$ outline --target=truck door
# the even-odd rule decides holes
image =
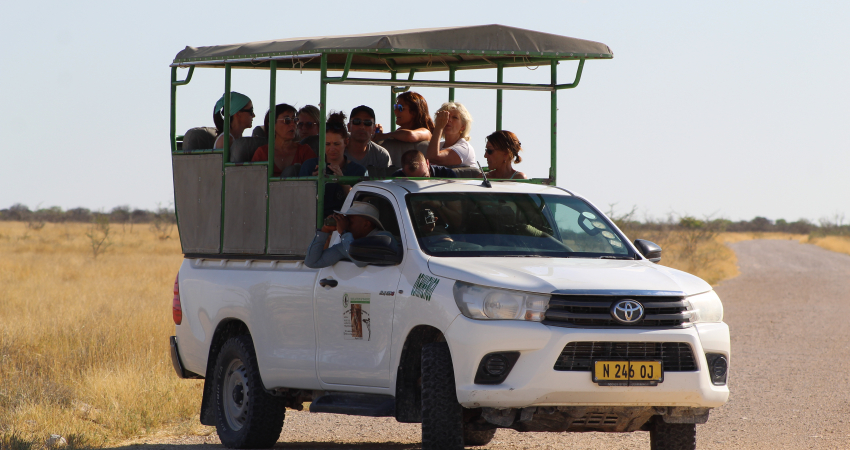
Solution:
[[[371,265],[360,268],[350,261],[341,261],[333,266],[324,268],[319,272],[317,284],[324,280],[333,280],[337,282],[335,287],[316,285],[315,315],[317,327],[316,331],[318,340],[317,363],[320,380],[327,384],[351,385],[377,387],[389,387],[393,313],[395,300],[403,263],[396,266],[381,266]],[[404,236],[400,236],[398,206],[392,196],[377,188],[365,188],[355,194],[353,201],[365,201],[377,207],[385,230],[391,232],[402,244]]]

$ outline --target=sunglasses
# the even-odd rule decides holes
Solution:
[[[485,154],[490,155],[494,154],[496,150],[494,149],[485,149]]]
[[[312,127],[318,125],[318,123],[316,122],[301,121],[297,119],[294,119],[295,123],[300,127]]]
[[[374,124],[373,120],[369,119],[362,120],[358,118],[350,120],[352,121],[349,122],[354,125],[361,125],[361,124],[365,126],[370,127]]]
[[[275,121],[280,122],[282,122],[287,125],[289,125],[293,123],[293,122],[297,123],[297,119],[295,119],[291,117],[281,117],[283,118],[279,118]]]
[[[245,108],[238,111],[239,112],[246,112],[252,114],[254,114],[254,109],[252,108]]]
[[[404,105],[400,103],[396,103],[394,106],[394,109],[400,112],[404,111]]]

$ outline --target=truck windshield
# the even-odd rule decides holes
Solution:
[[[406,197],[420,248],[429,255],[445,257],[494,256],[526,256],[634,259],[635,255],[624,242],[624,237],[611,226],[610,222],[582,200],[575,197],[552,195],[503,193],[486,194],[453,193],[449,194],[413,194]]]

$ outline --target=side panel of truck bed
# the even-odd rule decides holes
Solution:
[[[200,374],[205,373],[211,339],[219,324],[228,320],[240,320],[247,325],[251,333],[266,388],[283,387],[314,389],[319,387],[316,371],[315,327],[313,313],[313,292],[318,270],[308,268],[300,261],[238,261],[185,259],[180,272],[180,289],[184,318],[183,325],[177,326],[177,334],[187,369]]]

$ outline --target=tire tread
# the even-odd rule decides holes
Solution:
[[[686,424],[666,423],[658,417],[650,431],[650,444],[651,450],[696,450],[696,428],[695,424]]]
[[[457,399],[453,368],[450,351],[446,342],[437,342],[424,345],[422,349],[422,450],[456,450],[463,449],[464,444],[463,417],[462,408]]]

